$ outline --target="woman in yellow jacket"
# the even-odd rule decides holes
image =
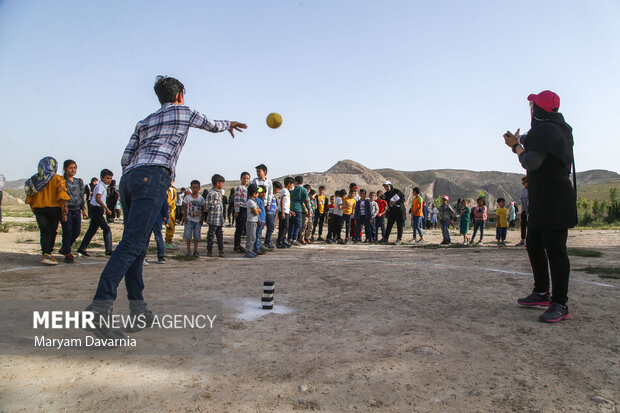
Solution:
[[[25,182],[26,203],[29,204],[36,218],[40,231],[40,240],[43,257],[41,263],[47,265],[56,265],[58,262],[51,256],[55,243],[59,221],[66,221],[68,212],[67,201],[71,199],[67,191],[64,178],[56,173],[58,165],[57,161],[52,157],[45,157],[38,163],[38,172]]]

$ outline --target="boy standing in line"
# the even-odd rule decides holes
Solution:
[[[302,205],[305,205],[306,208],[310,208],[307,190],[303,186],[303,176],[295,176],[295,187],[290,192],[291,205],[290,208],[290,215],[292,219],[290,223],[288,238],[290,244],[297,247],[299,244],[298,239],[302,225]]]
[[[387,210],[387,202],[384,200],[383,191],[379,190],[377,193],[377,198],[376,202],[378,206],[378,211],[377,216],[373,219],[375,219],[374,225],[375,231],[375,240],[379,240],[378,235],[379,229],[381,229],[381,238],[384,238],[385,232],[385,214]]]
[[[328,213],[328,200],[324,193],[326,189],[324,185],[320,185],[318,191],[318,195],[315,197],[316,201],[316,213],[314,219],[311,241],[318,226],[318,237],[317,241],[325,241],[322,237],[323,227],[325,219]]]
[[[112,211],[107,206],[105,202],[107,197],[107,189],[113,177],[113,172],[107,169],[102,169],[100,176],[101,180],[97,184],[93,190],[92,196],[90,201],[91,207],[91,221],[87,231],[77,251],[80,255],[88,257],[91,256],[86,251],[93,237],[99,228],[103,230],[103,234],[105,249],[105,255],[112,255],[112,237],[111,230],[106,219],[106,213],[111,215]],[[149,235],[152,228],[149,228]]]
[[[497,247],[506,246],[505,239],[506,239],[508,224],[508,209],[504,207],[505,205],[505,198],[497,198],[498,206],[496,213],[496,231]]]
[[[241,183],[234,192],[234,213],[236,224],[234,239],[234,252],[242,252],[246,251],[241,247],[241,239],[246,227],[246,219],[247,215],[246,202],[248,195],[247,187],[250,180],[250,173],[243,171],[240,177]]]
[[[246,211],[246,233],[245,258],[255,258],[257,255],[252,250],[256,240],[256,232],[258,224],[260,211],[256,200],[258,195],[259,188],[254,184],[250,184],[247,189]]]
[[[257,204],[259,209],[258,222],[256,230],[256,239],[254,243],[253,250],[257,255],[262,255],[265,253],[264,249],[261,249],[261,241],[263,229],[265,227],[266,217],[265,199],[266,197],[266,189],[264,185],[260,185],[258,191],[258,195],[256,199]]]
[[[193,180],[190,185],[191,189],[191,194],[186,196],[183,201],[184,207],[184,232],[183,237],[186,241],[187,245],[187,255],[191,255],[191,240],[194,239],[194,249],[193,254],[195,257],[199,257],[197,250],[198,246],[198,242],[201,238],[201,227],[203,220],[203,215],[205,207],[205,199],[199,194],[200,186],[200,182],[196,180]]]
[[[168,223],[166,224],[165,239],[165,248],[172,248],[176,247],[172,243],[173,238],[175,230],[176,216],[175,217],[178,194],[177,189],[173,186],[174,182],[173,181],[167,191],[168,215]]]
[[[413,187],[413,198],[411,211],[412,219],[413,238],[411,243],[423,243],[424,241],[422,230],[423,222],[423,200],[420,194],[420,189],[417,187]],[[418,232],[420,236],[420,240],[416,241],[416,236]]]
[[[265,245],[268,246],[271,242],[267,242],[269,237],[269,241],[271,240],[271,236],[275,227],[275,213],[271,210],[271,206],[274,200],[273,191],[273,183],[271,179],[267,178],[267,165],[261,164],[255,167],[257,177],[252,180],[252,183],[260,187],[261,185],[265,187],[265,192],[264,201],[266,216],[264,223],[266,230]]]
[[[290,192],[294,186],[294,180],[290,177],[286,177],[284,180],[284,187],[281,192],[280,199],[279,226],[278,237],[276,247],[279,248],[287,248],[291,246],[286,239],[288,233],[290,210]]]
[[[225,181],[224,177],[218,174],[212,176],[212,182],[213,188],[208,192],[205,204],[206,222],[208,226],[207,243],[207,257],[213,257],[213,239],[216,236],[219,254],[219,257],[224,257],[224,248],[222,228],[224,224],[224,206],[222,196],[222,189]]]
[[[441,244],[443,245],[447,245],[451,244],[451,240],[449,232],[449,228],[452,216],[454,216],[455,212],[452,207],[448,203],[450,198],[446,195],[442,195],[442,203],[438,210],[438,214],[443,237]]]

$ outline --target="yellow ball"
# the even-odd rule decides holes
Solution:
[[[273,129],[275,129],[281,126],[282,122],[282,118],[280,114],[276,113],[271,113],[266,117],[266,122],[269,127]]]

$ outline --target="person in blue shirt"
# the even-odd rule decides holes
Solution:
[[[259,185],[259,193],[256,199],[257,204],[260,211],[258,215],[258,223],[256,231],[256,240],[254,246],[254,252],[258,255],[264,254],[264,251],[261,251],[261,239],[264,226],[265,228],[266,216],[265,203],[266,195],[267,191],[265,185]]]

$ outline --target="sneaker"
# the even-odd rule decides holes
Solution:
[[[58,263],[56,259],[49,254],[43,254],[42,261],[41,259],[41,264],[48,265],[57,265]]]
[[[424,242],[424,239],[421,239],[417,241],[416,244],[424,244],[425,240]]]
[[[223,250],[221,250],[220,252],[219,250],[218,256],[221,258],[225,258],[225,254]]]
[[[302,239],[302,240],[299,241],[299,244],[304,245],[306,245],[306,241]]]
[[[296,241],[292,241],[289,245],[294,246],[299,246],[300,244],[299,242],[295,240]]]
[[[124,331],[132,333],[140,331],[145,328],[150,328],[152,325],[155,318],[154,314],[149,310],[145,310],[142,312],[137,312],[131,311],[130,316],[133,322],[129,327],[126,327]]]
[[[62,248],[61,247],[58,251],[59,254],[61,255],[65,255],[65,256],[71,252],[72,251],[66,251]]]
[[[76,262],[75,261],[73,255],[70,253],[69,253],[65,255],[64,262],[67,263],[71,264]]]
[[[275,249],[275,246],[274,245],[270,243],[271,244],[266,245],[266,249],[271,250]]]
[[[148,266],[149,264],[148,260],[146,259],[148,258],[145,258],[143,264],[144,266]]]
[[[121,330],[111,328],[106,326],[112,324],[111,320],[107,323],[101,321],[101,318],[111,318],[112,314],[112,307],[103,312],[97,312],[92,309],[92,305],[90,305],[84,310],[86,311],[93,312],[95,316],[93,320],[94,328],[86,327],[85,331],[91,332],[97,337],[101,339],[125,339],[129,338],[120,331]]]
[[[253,252],[249,252],[249,253],[244,254],[244,258],[256,258],[257,255]]]
[[[213,257],[213,255],[212,251],[207,251],[207,257]]]
[[[570,315],[567,306],[557,303],[551,303],[549,307],[539,318],[540,322],[553,323],[558,322],[565,319],[570,319]]]
[[[477,245],[483,245],[483,241],[481,240],[477,242]]]
[[[411,240],[410,239],[409,244],[415,244],[416,243],[416,239],[415,238]]]
[[[317,241],[322,242],[320,241],[324,241],[324,239],[323,238],[319,236],[317,239]]]
[[[198,258],[199,256],[200,258],[200,254],[196,251],[194,251],[193,254],[193,256]]]
[[[307,239],[305,240],[306,244],[312,244],[312,240],[311,239]]]
[[[502,245],[502,244],[499,240],[497,243],[497,247],[501,247]]]
[[[79,250],[78,248],[77,252],[79,256],[86,257],[91,257],[91,255],[85,251]]]
[[[549,292],[542,293],[534,292],[534,290],[531,294],[526,297],[517,299],[518,304],[526,306],[544,306],[548,307],[550,304],[550,296]]]
[[[161,264],[165,264],[166,262],[166,261],[165,257],[161,256],[162,257],[158,257],[158,263]]]
[[[105,255],[107,256],[111,256],[113,252],[114,251],[105,251]]]
[[[403,242],[399,239],[398,239],[395,241],[395,245],[399,245]]]
[[[278,249],[286,248],[285,244],[277,244],[276,247]]]
[[[518,243],[514,245],[516,246],[514,247],[520,247],[525,246],[525,244],[523,240]]]
[[[174,249],[178,247],[173,243],[166,243],[168,244],[164,244],[164,248],[169,249]]]
[[[383,244],[388,242],[389,241],[385,238],[383,238],[377,242]]]

